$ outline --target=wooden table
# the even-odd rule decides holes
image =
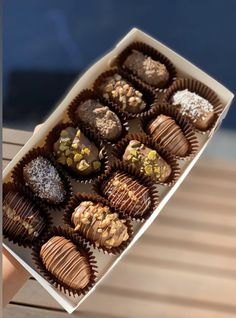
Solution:
[[[104,282],[73,315],[85,318],[151,317],[172,318],[199,318],[203,317],[211,318],[236,317],[236,162],[229,162],[201,159],[155,222],[118,265]],[[69,316],[61,308],[34,279],[30,279],[4,311],[4,318],[26,318],[50,317],[61,318]],[[30,136],[30,132],[3,129],[3,167],[15,155]]]

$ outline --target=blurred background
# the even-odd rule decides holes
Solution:
[[[32,130],[35,125],[43,121],[54,108],[57,102],[62,98],[79,75],[111,48],[126,33],[134,26],[142,29],[194,63],[219,81],[232,91],[236,91],[236,58],[235,24],[236,0],[206,0],[194,1],[182,0],[178,1],[172,0],[159,1],[155,0],[144,1],[106,0],[99,1],[57,0],[43,1],[33,0],[6,0],[4,4],[3,41],[3,94],[3,123],[5,127]],[[236,129],[236,108],[232,106],[229,114],[224,121],[223,128],[228,129]]]

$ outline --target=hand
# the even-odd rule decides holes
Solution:
[[[3,284],[3,307],[5,307],[14,296],[25,283],[28,279],[30,275],[16,260],[7,250],[3,248],[2,253],[3,251],[3,256],[2,260],[3,264],[2,270]],[[34,133],[38,131],[38,130],[42,125],[42,124],[35,127]]]

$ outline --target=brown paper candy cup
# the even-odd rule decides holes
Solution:
[[[67,114],[71,121],[75,126],[85,126],[85,123],[80,120],[75,114],[76,111],[79,105],[89,99],[97,100],[99,102],[103,105],[106,106],[117,115],[121,123],[122,127],[122,131],[120,135],[116,138],[113,140],[108,140],[102,137],[98,130],[93,126],[93,127],[88,124],[87,125],[88,129],[91,130],[94,135],[98,135],[99,139],[109,144],[113,144],[122,138],[126,135],[129,129],[129,125],[127,120],[125,116],[121,112],[117,112],[117,109],[113,104],[102,97],[99,97],[94,91],[87,89],[85,89],[72,101],[68,108]]]
[[[177,79],[166,91],[162,96],[162,100],[170,105],[169,107],[177,108],[176,107],[178,106],[174,105],[171,105],[171,98],[177,91],[187,89],[192,92],[197,94],[210,102],[213,106],[215,116],[214,120],[208,129],[203,131],[196,128],[193,122],[193,129],[198,132],[202,134],[204,134],[209,133],[212,128],[214,127],[217,120],[221,114],[223,110],[223,106],[220,100],[215,92],[208,87],[202,83],[198,81],[193,79],[184,78],[182,79]],[[186,119],[192,123],[191,119],[190,119],[186,116],[184,116]]]
[[[186,156],[182,157],[172,154],[170,154],[176,158],[176,159],[185,160],[190,160],[194,157],[197,152],[199,148],[199,143],[193,128],[191,124],[184,118],[176,108],[172,108],[166,103],[154,103],[153,106],[152,110],[150,111],[149,116],[144,119],[141,124],[141,127],[146,134],[151,138],[152,138],[147,132],[147,126],[151,120],[156,118],[157,116],[162,114],[171,117],[175,120],[176,124],[179,125],[183,132],[190,145],[188,154]]]
[[[100,152],[101,169],[98,172],[90,174],[89,176],[85,176],[79,175],[75,172],[71,170],[65,165],[63,165],[59,164],[60,167],[66,172],[69,177],[78,182],[85,183],[91,183],[95,181],[98,177],[107,171],[109,165],[108,156],[103,143],[91,130],[83,126],[78,127],[88,139],[95,144]],[[61,123],[55,126],[51,131],[46,138],[45,144],[45,148],[48,152],[53,154],[55,156],[53,148],[54,143],[59,139],[61,130],[62,130],[70,126],[76,128],[76,126],[71,123],[67,122],[69,123]],[[55,159],[56,161],[56,156]]]
[[[16,232],[12,233],[11,231],[5,223],[4,220],[4,213],[3,216],[3,233],[4,237],[15,244],[19,244],[17,246],[30,247],[40,240],[41,238],[44,234],[52,225],[52,218],[50,214],[43,204],[42,206],[40,201],[31,194],[33,193],[29,191],[29,189],[22,185],[18,183],[12,183],[11,182],[3,184],[3,201],[6,194],[11,191],[16,192],[23,196],[25,198],[31,201],[36,207],[40,214],[43,218],[45,221],[45,225],[41,232],[39,236],[33,240],[27,239],[21,239],[19,234],[19,237]]]
[[[95,283],[97,268],[96,261],[95,257],[91,251],[83,241],[81,237],[72,232],[69,228],[65,229],[60,227],[53,227],[49,232],[45,234],[41,241],[34,246],[32,250],[32,257],[36,268],[41,275],[52,285],[58,289],[66,294],[76,296],[84,295],[92,288]],[[48,241],[52,236],[61,236],[69,240],[76,245],[77,249],[87,260],[90,266],[91,274],[90,281],[86,287],[82,289],[74,289],[62,282],[57,278],[53,274],[47,270],[40,257],[40,252],[42,245]]]
[[[74,231],[74,226],[71,220],[72,213],[73,213],[76,207],[78,207],[81,202],[86,201],[91,201],[96,203],[100,203],[104,206],[108,206],[111,210],[111,213],[113,209],[109,206],[109,201],[102,197],[96,194],[80,193],[76,193],[71,199],[68,204],[68,205],[65,210],[63,218],[65,224],[73,231]],[[131,224],[129,220],[127,218],[125,224],[127,227],[127,231],[129,235],[129,236],[128,240],[124,241],[121,245],[117,247],[107,248],[103,246],[96,246],[95,242],[88,239],[81,233],[79,232],[74,232],[84,237],[86,243],[87,243],[95,249],[101,250],[106,254],[112,254],[119,255],[128,245],[132,238],[133,233],[133,229]],[[116,212],[118,211],[113,211]]]
[[[175,68],[171,61],[164,55],[152,47],[144,43],[140,42],[134,42],[131,44],[124,50],[119,54],[116,60],[116,65],[117,63],[118,67],[123,69],[128,73],[132,73],[135,79],[139,80],[152,89],[156,90],[160,92],[165,91],[173,82],[176,79],[177,73]],[[124,65],[124,63],[126,59],[132,52],[132,50],[140,51],[140,52],[165,65],[169,73],[169,80],[165,83],[164,83],[159,87],[154,86],[147,83],[143,81],[129,69]]]
[[[128,73],[121,69],[113,68],[101,74],[95,81],[93,85],[94,90],[98,96],[102,96],[102,92],[99,88],[100,84],[102,83],[104,79],[117,73],[120,75],[132,85],[136,90],[140,91],[143,95],[143,99],[146,103],[147,105],[145,110],[141,112],[136,114],[125,111],[122,111],[120,105],[116,103],[109,99],[108,100],[109,102],[113,104],[113,108],[116,112],[117,113],[122,113],[125,117],[129,119],[136,118],[144,118],[150,109],[152,104],[155,100],[155,94],[153,90],[143,83],[132,75]]]
[[[180,168],[175,158],[169,153],[155,142],[154,142],[152,138],[143,133],[129,133],[126,137],[121,140],[112,150],[112,154],[119,159],[122,160],[122,158],[126,148],[131,140],[136,140],[140,142],[146,146],[157,151],[157,152],[171,167],[172,172],[168,178],[165,182],[158,181],[152,180],[156,183],[169,186],[175,183],[178,179],[180,175]],[[127,164],[134,166],[132,164],[128,163]]]
[[[129,216],[123,212],[118,208],[114,206],[109,201],[109,204],[121,217],[143,222],[145,220],[150,216],[157,206],[159,202],[157,187],[155,183],[149,178],[145,176],[141,173],[136,168],[121,161],[116,159],[105,174],[103,174],[93,185],[94,192],[105,198],[103,191],[103,186],[104,182],[110,179],[112,173],[119,171],[136,180],[142,185],[148,188],[149,192],[149,196],[151,201],[151,204],[149,209],[144,215],[140,216]]]
[[[72,187],[71,183],[69,179],[62,168],[58,165],[53,156],[43,148],[37,147],[39,148],[35,148],[27,153],[19,162],[15,167],[12,172],[12,176],[15,182],[19,183],[27,187],[32,194],[32,195],[37,197],[38,200],[48,208],[53,209],[57,209],[64,208],[72,195]],[[63,202],[59,203],[52,203],[45,201],[47,200],[42,199],[34,192],[30,188],[26,183],[24,179],[23,172],[23,168],[30,162],[38,157],[42,157],[48,159],[53,166],[55,167],[59,174],[61,179],[64,186],[64,189],[66,193]]]

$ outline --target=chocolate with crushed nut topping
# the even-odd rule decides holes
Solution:
[[[71,170],[78,174],[78,175],[87,176],[91,174],[100,170],[101,166],[101,162],[99,159],[99,151],[97,147],[85,137],[85,135],[79,130],[69,126],[61,131],[59,139],[55,142],[53,147],[57,162],[68,167]]]
[[[123,160],[133,165],[146,175],[157,181],[165,182],[171,174],[171,168],[169,164],[157,153],[157,151],[147,147],[139,141],[135,140],[131,140],[126,148],[123,156]]]
[[[162,87],[168,82],[169,78],[169,73],[165,65],[161,63],[158,61],[154,60],[149,56],[145,55],[141,52],[136,50],[132,50],[132,52],[126,59],[124,63],[124,66],[131,70],[135,75],[148,84],[157,87]]]
[[[106,106],[102,105],[99,101],[92,99],[88,99],[79,105],[75,113],[76,116],[85,124],[87,124],[96,129],[97,131],[103,139],[111,141],[117,138],[121,135],[122,130],[122,126],[120,120],[117,115],[113,112]]]
[[[21,194],[16,191],[12,190],[4,194],[3,201],[3,231],[5,235],[15,239],[20,242],[32,242],[40,236],[46,225],[46,223],[43,217],[40,213],[39,208],[24,195]]]
[[[118,214],[112,212],[108,206],[104,206],[100,203],[95,203],[91,201],[82,201],[79,205],[74,211],[71,218],[72,223],[75,227],[74,230],[79,232],[92,242],[96,244],[96,246],[100,247],[104,247],[109,249],[120,246],[122,242],[127,240],[129,236],[127,232],[127,227],[124,220],[119,219]]]
[[[102,93],[103,97],[112,101],[116,103],[120,107],[122,111],[133,113],[139,113],[143,111],[146,107],[146,103],[143,99],[143,94],[139,91],[134,88],[130,83],[123,78],[117,73],[115,75],[109,76],[103,80],[99,87],[100,92]]]

